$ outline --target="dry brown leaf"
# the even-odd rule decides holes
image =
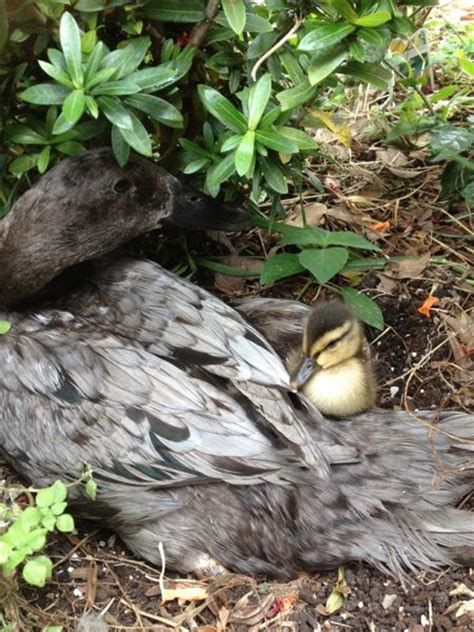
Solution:
[[[264,619],[275,601],[275,596],[271,593],[267,594],[258,604],[249,606],[247,605],[249,597],[252,593],[248,593],[237,602],[232,611],[229,620],[231,622],[244,624],[248,626],[255,625],[263,619]]]
[[[408,158],[399,150],[394,148],[388,148],[388,149],[376,151],[376,159],[383,164],[388,166],[395,167],[402,167],[406,166],[409,162]]]
[[[399,262],[389,262],[386,267],[385,274],[394,278],[400,279],[417,277],[425,270],[430,260],[430,253],[425,254],[415,258],[407,258]]]
[[[243,291],[245,287],[245,277],[241,277],[223,274],[221,273],[216,273],[214,280],[214,288],[225,294],[230,296],[234,295]]]
[[[377,287],[378,290],[386,294],[391,294],[397,291],[399,287],[398,282],[382,273],[376,273],[379,280]]]
[[[421,169],[404,169],[400,167],[388,166],[388,170],[393,174],[402,179],[411,179],[419,176],[425,172]]]
[[[460,618],[464,615],[468,615],[469,617],[474,619],[474,599],[470,599],[472,600],[462,602],[455,614],[456,618]]]
[[[306,223],[311,226],[316,226],[322,223],[322,221],[328,210],[325,204],[317,202],[315,202],[304,205],[304,214],[306,219]],[[300,205],[294,210],[294,217],[288,220],[287,224],[304,227],[303,216]]]
[[[443,320],[447,323],[449,327],[457,336],[462,344],[469,348],[474,348],[474,319],[464,312],[457,318],[447,315],[442,315]]]
[[[179,580],[168,580],[161,592],[162,603],[164,603],[178,599],[186,601],[204,601],[208,596],[207,586],[205,584],[192,580],[187,581]]]

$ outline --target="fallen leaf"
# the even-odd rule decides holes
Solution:
[[[326,205],[318,202],[308,204],[304,205],[304,216],[305,216],[307,225],[316,226],[321,223],[328,210]],[[298,206],[295,210],[294,217],[286,222],[287,224],[304,227],[303,214],[301,211],[301,206]]]
[[[234,607],[228,620],[235,623],[240,623],[249,626],[255,625],[265,618],[270,610],[275,600],[275,595],[271,593],[267,594],[257,605],[247,605],[249,597],[254,592],[252,591],[239,600]]]
[[[162,603],[164,603],[178,599],[186,601],[203,601],[208,597],[208,593],[206,585],[201,583],[190,580],[189,582],[168,580],[167,584],[161,592]]]
[[[474,618],[474,599],[470,599],[472,600],[462,602],[455,614],[456,618],[460,618],[464,615],[468,615],[469,617]]]
[[[431,313],[431,308],[438,303],[439,303],[439,298],[435,296],[429,296],[424,302],[421,307],[417,308],[417,311],[424,316],[428,318],[430,317]]]
[[[419,176],[425,172],[421,169],[410,169],[398,167],[388,166],[388,170],[394,175],[402,179],[412,179]]]
[[[474,598],[474,591],[472,590],[463,583],[460,583],[452,590],[449,593],[450,596],[456,596],[460,595],[469,597]]]
[[[408,160],[406,156],[399,150],[394,148],[387,148],[389,149],[376,151],[376,159],[383,164],[394,167],[403,167],[408,164]]]
[[[385,221],[383,222],[379,222],[370,226],[369,229],[377,233],[382,233],[386,231],[390,228],[391,225],[389,221]]]
[[[337,139],[344,147],[349,148],[351,144],[351,131],[348,125],[341,119],[339,115],[333,113],[315,109],[310,109],[310,115],[318,119],[335,135]]]
[[[381,273],[377,273],[377,277],[379,280],[377,287],[378,290],[386,294],[391,294],[396,291],[397,291],[399,287],[399,283],[395,280]]]
[[[426,268],[431,258],[430,253],[427,253],[418,257],[408,257],[398,262],[389,262],[384,271],[386,275],[399,279],[408,278],[413,278],[419,276]]]

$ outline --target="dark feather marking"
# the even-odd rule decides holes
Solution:
[[[246,330],[244,337],[248,340],[256,344],[262,348],[266,350],[269,350],[269,345],[260,336],[256,335],[253,331],[249,330]]]
[[[181,428],[169,425],[165,421],[150,413],[146,412],[145,414],[150,424],[153,434],[160,436],[167,440],[175,442],[186,441],[190,435],[189,429],[185,426]]]
[[[54,397],[70,404],[77,404],[83,401],[85,398],[78,390],[68,377],[67,375],[63,374],[61,377],[62,379],[60,387],[56,391],[52,392]]]
[[[213,457],[213,464],[220,470],[233,475],[254,476],[258,476],[269,473],[269,468],[260,468],[249,466],[246,462],[235,459],[231,457]],[[274,470],[277,470],[279,466],[275,466]]]
[[[161,442],[158,436],[152,432],[150,432],[150,437],[154,448],[163,460],[170,468],[180,472],[186,473],[190,474],[194,476],[202,476],[199,472],[185,466],[178,460],[173,457],[171,451],[165,446]]]
[[[204,352],[194,350],[190,348],[181,348],[177,349],[173,349],[173,356],[180,362],[187,366],[192,365],[217,365],[224,364],[228,358],[221,356],[212,355]]]

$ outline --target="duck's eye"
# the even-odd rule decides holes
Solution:
[[[337,340],[335,340],[330,342],[326,345],[326,349],[332,349],[336,347],[339,341]]]
[[[131,188],[132,184],[128,179],[120,179],[115,183],[113,188],[116,193],[123,193],[127,191]]]
[[[192,193],[188,195],[188,201],[192,203],[197,203],[201,201],[201,197],[196,193]]]

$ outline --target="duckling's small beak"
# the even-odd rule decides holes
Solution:
[[[310,357],[304,357],[293,371],[290,376],[290,386],[296,390],[300,390],[302,386],[306,383],[313,373],[320,368],[313,357],[309,356]]]
[[[166,218],[167,221],[176,226],[201,230],[239,231],[249,226],[250,222],[250,213],[242,207],[226,204],[221,200],[212,198],[204,194],[187,187],[177,180],[173,179],[172,188],[172,195],[173,203],[171,215]]]

